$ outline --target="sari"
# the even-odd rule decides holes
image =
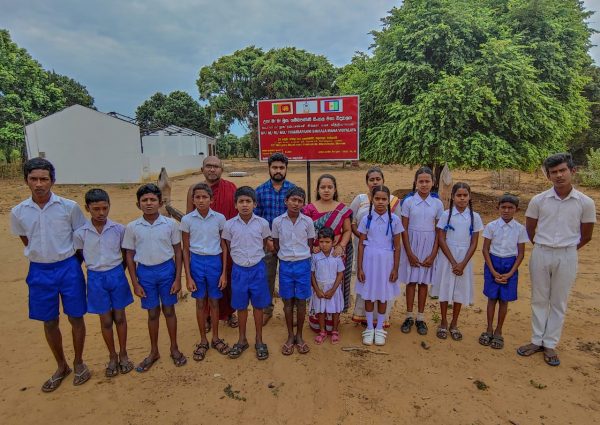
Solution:
[[[368,214],[370,203],[369,198],[367,194],[362,194],[355,197],[350,207],[353,213],[353,223],[358,225],[363,218]],[[352,318],[352,322],[366,324],[365,307],[364,301],[360,295],[355,295],[355,304]],[[390,202],[390,211],[400,217],[401,205],[400,199],[393,195],[391,195]],[[388,302],[387,305],[385,316],[384,328],[390,328],[390,318],[391,310],[393,307],[393,302]],[[354,250],[358,250],[358,237],[354,236],[353,237]],[[375,313],[374,318],[374,324],[377,324],[377,316]],[[375,307],[375,312],[377,309],[377,304]],[[354,265],[356,266],[356,261]]]
[[[335,236],[334,247],[342,237],[344,219],[351,219],[353,211],[342,203],[339,203],[334,210],[326,212],[319,212],[312,203],[304,208],[302,212],[313,220],[314,227],[317,234],[324,227],[331,227]],[[342,284],[344,299],[344,312],[347,311],[351,303],[351,286],[353,255],[353,247],[352,243],[348,243],[346,247],[346,252],[342,258],[345,266],[344,275]],[[319,325],[317,316],[313,312],[309,312],[309,326],[314,332],[319,332]],[[326,319],[326,329],[329,333],[332,329],[333,322],[331,314],[327,314]],[[318,238],[315,237],[314,246],[318,246]]]

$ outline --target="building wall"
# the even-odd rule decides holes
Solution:
[[[194,155],[187,155],[183,156],[177,155],[148,155],[144,154],[142,157],[142,163],[143,177],[145,181],[155,180],[157,179],[161,169],[163,166],[167,171],[169,176],[189,174],[200,171],[202,164],[202,156]]]
[[[79,105],[76,105],[31,124],[26,127],[28,153],[29,157],[43,156],[55,165],[57,183],[72,184],[117,183],[133,183],[142,181],[142,167],[139,130],[137,126]]]

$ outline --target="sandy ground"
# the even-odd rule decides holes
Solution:
[[[520,299],[510,305],[505,329],[506,347],[501,352],[480,346],[476,340],[485,326],[485,299],[482,294],[482,257],[479,251],[474,255],[477,292],[475,305],[462,311],[460,322],[465,338],[462,342],[436,339],[434,318],[439,318],[437,303],[431,299],[426,310],[431,333],[425,337],[401,334],[399,328],[405,309],[404,299],[398,299],[392,316],[393,324],[383,355],[341,351],[342,346],[360,346],[360,329],[344,316],[340,345],[313,346],[310,354],[285,357],[278,351],[286,336],[280,299],[276,303],[276,315],[264,331],[271,353],[269,361],[258,362],[251,349],[235,362],[210,349],[206,360],[198,364],[191,360],[191,350],[198,337],[193,302],[187,297],[177,307],[180,347],[190,358],[188,365],[177,370],[168,358],[168,337],[163,322],[159,341],[163,357],[149,373],[104,378],[103,372],[107,357],[96,316],[88,315],[85,359],[95,375],[84,387],[73,387],[69,378],[54,394],[42,394],[39,387],[56,368],[43,336],[42,324],[27,318],[27,288],[24,282],[27,266],[19,239],[9,234],[9,208],[29,196],[27,188],[20,180],[0,181],[0,244],[4,266],[0,279],[3,295],[0,305],[0,370],[0,417],[3,424],[71,423],[80,424],[146,424],[150,423],[187,424],[226,422],[312,424],[360,423],[503,424],[600,424],[600,336],[600,294],[598,254],[600,247],[600,234],[597,229],[595,238],[580,254],[580,272],[571,297],[560,350],[562,365],[556,369],[546,366],[541,355],[523,359],[515,354],[516,347],[530,339],[528,251],[521,270]],[[335,173],[344,203],[365,190],[364,175],[367,165],[342,169],[339,164],[312,164],[313,183],[321,172]],[[502,192],[490,189],[490,172],[456,172],[453,177],[473,183],[477,208],[486,223],[496,218],[491,197]],[[128,309],[130,358],[140,362],[149,348],[145,314],[137,303]],[[139,216],[135,203],[136,185],[105,186],[112,198],[111,219],[125,223]],[[228,161],[226,170],[249,171],[249,177],[231,179],[238,185],[256,185],[267,179],[266,165],[253,161]],[[386,181],[392,189],[411,187],[413,171],[402,166],[385,167]],[[540,175],[521,175],[520,193],[524,201],[549,185]],[[187,186],[201,179],[196,175],[174,180],[173,203],[183,208]],[[82,203],[87,186],[58,186],[54,192]],[[291,165],[288,178],[304,187],[306,183],[304,164]],[[72,359],[72,346],[66,321],[62,324],[66,354]],[[221,332],[228,342],[234,342],[238,331],[226,328]],[[600,207],[600,192],[586,190],[595,200]],[[474,383],[479,379],[490,388],[481,391]]]

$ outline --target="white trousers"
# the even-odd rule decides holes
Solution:
[[[529,264],[531,285],[532,331],[531,343],[549,348],[556,348],[560,338],[566,311],[569,292],[576,278],[578,258],[576,247],[554,248],[536,244],[533,249]]]

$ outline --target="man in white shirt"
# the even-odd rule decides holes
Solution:
[[[55,168],[49,161],[41,158],[34,158],[24,163],[24,177],[32,196],[11,209],[11,232],[20,237],[25,247],[24,253],[30,262],[29,272],[26,280],[29,288],[29,318],[43,321],[46,339],[57,362],[58,369],[42,386],[42,392],[52,392],[59,387],[63,379],[72,372],[64,355],[61,332],[59,326],[59,296],[62,300],[63,310],[72,326],[73,343],[75,355],[74,364],[75,374],[74,385],[81,385],[89,380],[91,373],[82,358],[86,329],[83,317],[87,310],[85,282],[79,259],[75,255],[73,243],[73,231],[85,224],[86,219],[76,202],[55,195],[51,190],[55,180]]]
[[[548,178],[553,184],[552,188],[533,197],[526,212],[526,230],[534,246],[529,264],[532,290],[532,336],[531,343],[518,348],[517,353],[523,356],[529,356],[537,352],[544,351],[544,360],[548,365],[557,366],[561,363],[555,348],[559,341],[565,316],[570,289],[576,278],[578,257],[576,252],[591,240],[596,216],[594,200],[573,188],[572,180],[575,170],[571,154],[560,153],[548,157],[543,164]]]

